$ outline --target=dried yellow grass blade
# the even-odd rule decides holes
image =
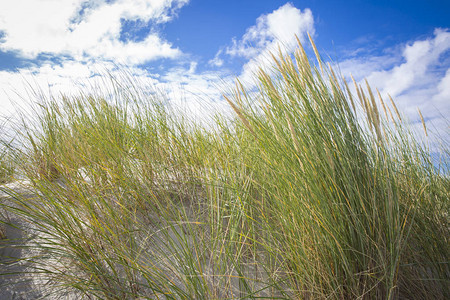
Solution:
[[[388,117],[387,113],[386,106],[378,89],[376,89],[377,93],[378,96],[383,109],[386,120],[388,120]]]
[[[249,130],[254,136],[255,134],[255,132],[249,122],[244,116],[237,106],[230,100],[227,96],[223,95],[225,99],[236,113],[243,123]]]
[[[351,93],[347,82],[343,76],[342,79],[344,83],[346,90],[347,94],[349,98],[354,112],[356,113],[356,108],[354,102],[353,97]]]
[[[389,93],[388,96],[393,106],[397,116],[400,121],[402,121],[400,114],[394,101],[390,95]]]
[[[395,126],[397,126],[397,124],[393,116],[392,112],[389,107],[388,105],[387,108],[387,109],[391,118],[391,119]]]
[[[364,101],[361,93],[357,83],[352,74],[350,75],[355,87],[357,94],[359,100],[362,107],[363,106],[364,108]]]
[[[428,138],[428,135],[426,125],[422,114],[419,108],[417,108],[419,115],[421,119],[422,124],[424,129],[425,134]]]
[[[335,166],[334,161],[332,157],[332,155],[328,149],[329,148],[325,148],[328,162],[333,172],[334,175],[335,170]]]
[[[268,95],[269,95],[271,101],[278,100],[280,99],[280,96],[277,89],[275,87],[270,77],[266,72],[261,69],[259,71],[259,79],[262,84],[262,86],[266,86],[263,88],[268,91]]]
[[[379,125],[380,121],[379,114],[376,102],[371,88],[367,80],[365,79],[366,86],[368,91],[372,106],[373,121],[377,123],[377,128]]]
[[[300,149],[298,141],[295,134],[294,128],[287,113],[288,112],[285,112],[285,116],[288,124],[292,139],[294,143],[294,147],[297,152],[299,152],[299,148]]]
[[[263,108],[268,118],[270,124],[273,130],[275,137],[278,142],[280,142],[280,139],[277,131],[273,120],[273,116],[271,111],[267,103],[264,103],[264,104]]]
[[[316,46],[312,38],[308,32],[308,37],[313,48],[314,52],[316,56],[316,58],[319,64],[322,75],[324,73],[323,70],[322,62],[320,56],[320,55]]]

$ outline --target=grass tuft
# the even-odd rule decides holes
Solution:
[[[27,240],[14,246],[23,250],[24,256],[4,265],[25,261],[29,263],[27,270],[44,294],[71,293],[77,297],[109,299],[386,299],[448,299],[449,257],[449,176],[434,165],[429,149],[417,142],[390,96],[390,105],[382,99],[377,89],[378,102],[367,80],[364,89],[354,81],[356,95],[352,94],[348,84],[329,64],[324,63],[310,37],[318,67],[311,63],[301,43],[293,55],[274,55],[271,70],[260,69],[255,76],[255,88],[250,91],[237,80],[234,92],[224,97],[236,114],[234,121],[218,115],[215,125],[206,128],[170,104],[164,93],[149,93],[135,84],[130,76],[123,80],[110,78],[114,88],[103,93],[56,98],[40,98],[34,112],[35,118],[26,119],[20,138],[23,145],[13,162],[28,181],[26,194],[4,186],[7,196],[1,205],[24,223]],[[385,114],[378,113],[380,103]]]

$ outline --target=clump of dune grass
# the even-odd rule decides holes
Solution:
[[[5,125],[6,121],[4,121],[0,126],[0,184],[8,182],[11,180],[14,173],[14,168],[15,170],[14,163],[13,154],[14,150],[12,145],[13,139],[10,135],[6,133]]]
[[[8,150],[2,149],[2,153],[0,153],[0,184],[2,184],[11,181],[14,173],[14,167],[13,160]]]
[[[258,270],[256,256],[248,252],[248,238],[243,238],[243,223],[248,223],[234,189],[246,183],[231,182],[241,171],[241,163],[236,163],[239,153],[237,141],[191,122],[187,116],[173,108],[162,94],[150,95],[128,83],[125,87],[116,82],[113,94],[72,97],[52,98],[41,98],[32,125],[26,117],[22,137],[25,157],[20,166],[35,193],[33,197],[24,197],[8,191],[15,203],[7,208],[29,222],[34,239],[26,247],[35,253],[30,260],[35,268],[30,271],[54,291],[63,289],[82,296],[115,299],[136,298],[195,299],[250,297],[283,294],[276,287],[276,279],[262,268]]]
[[[258,210],[264,225],[277,244],[260,241],[279,256],[287,269],[290,284],[298,298],[384,298],[445,298],[448,292],[449,264],[448,215],[449,177],[438,173],[432,163],[429,151],[418,143],[404,122],[393,101],[389,104],[373,91],[367,82],[363,87],[355,82],[356,93],[351,93],[349,84],[317,55],[317,66],[311,64],[301,45],[293,56],[275,56],[272,70],[258,72],[258,94],[250,94],[239,83],[230,102],[250,140],[254,141],[255,146],[242,149],[249,149],[247,156],[258,157],[249,166],[253,181],[262,193],[250,206]]]
[[[13,141],[14,139],[7,132],[5,126],[8,120],[3,120],[0,124],[0,186],[7,183],[11,182],[13,179],[15,168],[14,152]],[[4,223],[8,220],[8,216],[6,211],[1,207],[2,202],[0,198],[0,240],[8,239],[6,227]]]
[[[365,299],[424,298],[445,299],[448,295],[449,264],[448,217],[449,177],[435,168],[427,147],[417,142],[392,100],[386,101],[367,84],[347,83],[331,66],[323,63],[313,43],[318,65],[311,62],[301,44],[293,56],[274,55],[272,69],[261,69],[256,75],[256,90],[248,90],[238,81],[233,92],[225,97],[237,116],[232,121],[220,115],[213,126],[206,128],[170,104],[170,100],[161,92],[150,93],[127,76],[123,81],[112,78],[112,88],[107,91],[56,98],[40,97],[32,118],[25,118],[20,134],[23,146],[19,169],[28,180],[32,196],[5,189],[11,202],[2,206],[29,223],[28,234],[33,237],[23,247],[34,254],[22,259],[31,262],[29,270],[47,290],[42,293],[70,292],[84,298],[119,299],[241,299],[255,298],[288,299]]]

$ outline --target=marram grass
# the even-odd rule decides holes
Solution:
[[[234,93],[224,96],[236,114],[235,120],[218,117],[215,126],[205,128],[170,106],[162,95],[149,96],[130,82],[123,86],[116,82],[114,92],[106,98],[99,95],[45,99],[36,112],[38,125],[20,132],[24,147],[17,170],[29,180],[30,197],[3,187],[8,196],[3,202],[3,209],[29,223],[26,234],[33,237],[17,246],[34,254],[21,258],[30,263],[27,273],[34,274],[35,284],[42,283],[41,295],[66,293],[88,299],[353,299],[447,299],[449,295],[449,177],[434,166],[428,149],[416,140],[404,122],[393,100],[387,101],[367,84],[347,83],[331,66],[323,63],[313,43],[318,67],[311,63],[301,44],[293,56],[273,56],[273,68],[256,73],[256,90],[249,91],[238,81]]]

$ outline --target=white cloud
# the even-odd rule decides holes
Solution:
[[[375,72],[379,72],[390,69],[399,64],[399,61],[402,61],[403,58],[400,52],[398,54],[378,56],[359,56],[346,59],[343,61],[338,63],[338,67],[342,74],[346,75],[348,78],[352,74],[354,78],[358,80],[363,78]]]
[[[30,104],[41,101],[40,96],[48,99],[52,95],[57,98],[62,94],[69,96],[78,96],[82,93],[87,94],[91,93],[95,94],[100,91],[113,90],[109,88],[110,83],[107,73],[120,80],[127,71],[133,78],[149,86],[156,86],[159,82],[148,72],[138,68],[119,68],[111,62],[91,63],[85,63],[77,61],[70,61],[68,60],[59,65],[47,63],[38,67],[32,67],[27,70],[21,70],[20,72],[0,71],[0,114],[1,116],[14,117],[18,111],[29,111]]]
[[[442,104],[447,104],[445,105],[450,106],[450,68],[446,70],[446,74],[441,80],[437,86],[437,95],[436,93],[433,97],[435,101],[442,102]]]
[[[133,81],[139,82],[140,88],[161,90],[172,95],[172,101],[178,105],[183,106],[199,118],[205,116],[208,104],[220,99],[220,92],[214,84],[220,80],[218,73],[199,73],[196,61],[191,61],[187,68],[173,69],[161,74],[153,74],[136,66],[141,63],[159,58],[179,58],[181,51],[162,39],[157,31],[153,28],[148,35],[137,41],[132,38],[125,41],[120,37],[124,20],[141,24],[158,24],[167,22],[174,18],[179,10],[189,0],[120,0],[109,2],[102,0],[27,0],[0,1],[0,30],[3,36],[0,42],[0,51],[13,51],[22,57],[35,58],[41,54],[48,54],[61,59],[58,64],[50,61],[14,72],[4,70],[0,72],[0,115],[13,115],[19,106],[27,107],[30,102],[40,100],[32,93],[39,91],[45,97],[62,94],[71,95],[88,94],[95,91],[95,87],[108,88],[106,73],[122,81],[125,72],[133,76]],[[203,101],[194,95],[203,95]]]
[[[26,58],[33,58],[42,53],[48,53],[56,55],[68,55],[78,60],[85,58],[109,59],[117,62],[129,64],[136,64],[163,57],[174,58],[181,54],[180,50],[173,48],[169,42],[163,40],[157,33],[153,32],[141,41],[129,41],[125,42],[120,40],[121,26],[123,20],[149,22],[155,24],[167,22],[176,15],[177,10],[186,4],[189,0],[120,0],[110,3],[100,0],[15,0],[15,1],[0,1],[0,30],[4,35],[0,45],[0,51],[15,51]]]
[[[160,78],[160,83],[157,85],[169,93],[171,102],[191,117],[205,124],[212,125],[212,119],[216,113],[231,115],[231,111],[226,102],[222,100],[222,93],[234,82],[234,77],[229,74],[225,71],[216,71],[192,72],[192,68],[196,66],[196,63],[191,63],[189,68],[174,68],[170,70]]]
[[[450,32],[438,29],[434,32],[434,37],[424,40],[419,40],[405,46],[402,54],[404,62],[391,69],[374,72],[368,76],[368,80],[374,84],[383,88],[384,92],[388,92],[393,96],[398,96],[405,92],[408,92],[419,87],[432,84],[436,84],[436,79],[431,72],[432,68],[436,67],[440,64],[439,59],[446,51],[450,50]]]
[[[0,3],[0,29],[5,33],[4,40],[0,45],[0,51],[15,51],[24,56],[33,58],[42,53],[52,54],[56,56],[67,55],[72,59],[63,59],[60,65],[48,63],[19,73],[0,72],[0,84],[10,91],[8,96],[22,90],[26,81],[37,87],[51,86],[52,93],[76,94],[89,77],[91,82],[101,79],[96,76],[101,71],[115,68],[111,61],[133,66],[148,60],[164,57],[178,57],[181,53],[153,31],[141,41],[130,39],[125,42],[120,39],[122,20],[130,21],[160,23],[167,22],[176,15],[178,9],[187,3],[187,0],[118,0],[108,4],[105,0],[39,0],[19,0]],[[174,68],[159,76],[131,66],[137,81],[149,82],[157,88],[170,92],[174,101],[201,118],[208,114],[207,110],[215,111],[219,110],[228,111],[227,107],[221,99],[221,89],[226,83],[232,81],[230,74],[224,71],[206,72],[199,72],[195,60],[186,68]],[[303,41],[306,32],[314,33],[312,13],[308,9],[301,11],[288,3],[269,14],[260,16],[256,21],[256,25],[250,28],[236,46],[236,51],[243,53],[254,51],[257,55],[253,57],[243,70],[250,70],[270,51],[275,50],[277,43],[281,42],[285,46],[294,47],[296,34]],[[218,67],[223,65],[222,53],[233,51],[229,48],[218,52],[215,58],[208,63]],[[6,100],[0,100],[1,106],[5,107]]]
[[[113,62],[87,63],[66,60],[59,65],[49,63],[18,72],[0,71],[0,117],[14,117],[18,110],[30,112],[30,104],[42,101],[41,96],[48,99],[51,94],[57,98],[62,94],[69,96],[78,96],[82,93],[86,94],[103,95],[113,91],[109,75],[126,85],[130,79],[143,92],[160,91],[162,96],[167,93],[167,100],[190,117],[204,124],[212,124],[211,120],[216,112],[231,113],[226,102],[222,100],[223,86],[229,86],[233,79],[229,74],[217,71],[211,72],[200,72],[196,70],[197,62],[192,61],[185,67],[173,68],[163,74],[152,74],[145,70],[137,67],[116,66]],[[36,91],[40,95],[35,95]]]
[[[292,47],[296,45],[295,34],[303,42],[307,32],[314,35],[314,22],[311,10],[307,9],[303,12],[295,7],[291,3],[287,3],[276,10],[269,14],[258,17],[254,26],[250,27],[239,41],[233,40],[233,46],[226,48],[226,54],[233,56],[241,56],[247,58],[253,58],[268,50],[271,51],[276,50],[276,46],[280,43],[286,47]]]
[[[279,45],[283,50],[292,51],[297,44],[296,35],[303,44],[307,34],[313,35],[315,31],[314,24],[314,19],[311,10],[307,8],[303,11],[295,7],[291,3],[287,3],[267,15],[262,15],[256,19],[256,25],[247,29],[246,32],[240,40],[233,39],[233,45],[225,50],[227,55],[234,56],[241,56],[250,60],[243,66],[243,70],[240,78],[245,82],[251,82],[253,73],[259,68],[271,62],[269,53],[277,52]]]
[[[394,99],[398,107],[420,132],[422,125],[416,109],[420,108],[428,127],[434,129],[435,133],[440,135],[448,140],[449,136],[446,118],[450,115],[450,66],[448,58],[450,53],[450,30],[436,29],[433,36],[426,39],[416,40],[398,48],[402,52],[379,56],[353,58],[338,64],[342,72],[347,77],[352,73],[358,82],[366,78],[372,87],[378,88],[384,98],[389,93]]]
[[[208,64],[213,65],[211,66],[221,67],[224,63],[223,59],[220,58],[221,54],[222,54],[223,50],[219,50],[216,54],[214,58],[208,61]]]

